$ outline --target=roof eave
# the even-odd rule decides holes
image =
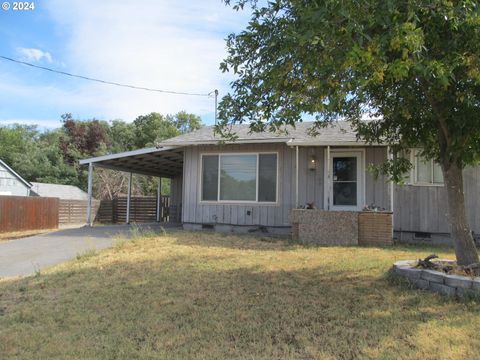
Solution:
[[[316,140],[308,141],[297,141],[293,140],[287,142],[288,147],[289,146],[386,146],[385,144],[377,143],[375,143],[369,144],[363,141],[320,141]]]
[[[80,160],[79,163],[81,165],[87,165],[93,163],[104,161],[112,160],[125,157],[148,154],[170,150],[178,148],[175,146],[163,146],[157,147],[147,148],[136,150],[118,153],[106,155],[90,158]]]
[[[209,145],[232,144],[239,144],[262,143],[287,143],[291,138],[268,138],[266,139],[238,139],[234,141],[228,141],[216,140],[194,141],[171,142],[165,143],[159,143],[158,146],[166,146],[183,147],[188,146]]]
[[[29,182],[24,179],[17,173],[4,162],[1,160],[0,159],[0,164],[1,164],[12,174],[16,177],[28,187],[31,188],[33,185]]]

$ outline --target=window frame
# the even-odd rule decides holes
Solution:
[[[409,184],[413,186],[427,186],[440,187],[444,187],[446,181],[440,182],[434,182],[434,169],[435,163],[433,159],[427,160],[430,164],[431,170],[431,182],[421,182],[417,181],[418,175],[417,169],[418,167],[418,162],[422,157],[418,155],[421,150],[420,148],[411,148],[410,151],[410,160],[413,166],[410,175],[410,179]],[[443,177],[443,171],[442,174]]]
[[[261,151],[257,152],[208,152],[200,153],[199,172],[198,176],[199,180],[198,201],[199,204],[212,204],[216,205],[220,204],[224,205],[233,204],[242,204],[259,205],[274,206],[279,204],[279,179],[280,171],[279,164],[280,164],[278,151]],[[256,155],[256,200],[221,200],[220,197],[221,177],[220,164],[222,156],[230,156],[233,155]],[[269,155],[276,155],[276,185],[275,202],[258,201],[259,183],[259,156],[263,154]],[[217,200],[202,200],[203,182],[203,156],[218,156],[218,173],[217,196]]]
[[[366,160],[366,148],[338,148],[332,147],[330,151],[330,158],[327,150],[324,153],[324,208],[330,211],[361,211],[366,201],[366,171],[367,167]],[[333,205],[333,159],[336,157],[357,157],[358,172],[357,177],[357,198],[358,204],[355,206]]]

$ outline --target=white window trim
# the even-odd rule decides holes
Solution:
[[[236,204],[243,205],[241,204],[274,206],[279,204],[279,175],[280,171],[279,164],[279,151],[262,151],[260,152],[208,152],[200,153],[199,172],[198,176],[199,180],[198,200],[198,204],[211,205],[216,205],[220,204],[223,205]],[[227,156],[229,155],[256,155],[257,159],[256,164],[256,200],[220,200],[220,178],[221,174],[220,169],[220,160],[221,156]],[[259,179],[258,180],[259,172],[259,154],[272,154],[276,155],[276,201],[272,202],[258,201]],[[203,156],[218,156],[218,174],[217,197],[217,201],[209,200],[202,200],[203,180]]]
[[[324,165],[325,169],[324,184],[324,208],[333,211],[360,211],[365,204],[366,194],[366,179],[365,175],[366,169],[366,162],[365,149],[338,149],[332,148],[330,151],[330,159],[328,159],[328,155],[326,151]],[[342,155],[340,156],[355,157],[359,158],[358,166],[359,165],[357,177],[358,186],[357,201],[358,201],[357,206],[337,206],[333,205],[333,171],[332,162],[334,157],[338,157],[337,153]]]
[[[434,182],[434,165],[435,163],[433,159],[429,160],[431,168],[431,182],[417,182],[417,162],[420,157],[416,155],[422,150],[419,148],[414,148],[410,150],[410,161],[413,166],[410,173],[410,178],[409,185],[423,187],[427,186],[434,187],[444,187],[444,182],[440,183]]]

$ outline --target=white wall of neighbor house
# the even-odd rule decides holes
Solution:
[[[280,226],[290,227],[289,213],[291,209],[295,207],[296,155],[296,149],[283,144],[237,144],[221,146],[203,146],[189,147],[185,149],[183,188],[182,221],[186,223],[201,224],[222,224],[252,226],[259,225],[271,227]],[[239,153],[274,152],[278,154],[278,192],[277,202],[271,204],[259,203],[209,203],[200,201],[201,163],[201,154],[228,153]],[[316,207],[320,209],[324,208],[324,184],[325,180],[324,159],[325,147],[299,147],[299,181],[298,202],[300,206],[313,202]],[[389,186],[383,177],[375,179],[368,173],[365,178],[365,202],[389,209],[390,203]],[[365,149],[365,163],[382,163],[387,155],[386,147],[370,147]],[[314,170],[309,169],[308,164],[313,154],[317,163]]]
[[[23,182],[19,180],[0,164],[0,195],[21,196],[30,196],[30,188],[23,183]]]

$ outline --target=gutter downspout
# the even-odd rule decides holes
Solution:
[[[299,163],[299,147],[297,144],[296,149],[296,172],[295,191],[295,208],[298,208],[299,206]]]
[[[394,231],[394,182],[390,180],[390,188],[389,186],[390,192],[390,210],[392,213],[392,237],[393,239]],[[393,160],[393,154],[391,151],[391,147],[389,146],[387,146],[387,158],[390,158],[388,159]]]
[[[326,197],[327,199],[327,210],[330,210],[330,204],[331,200],[330,198],[331,190],[331,186],[330,167],[330,160],[331,156],[330,151],[330,145],[328,145],[327,148],[327,177],[326,175],[327,183],[327,187],[326,185],[327,191]]]

